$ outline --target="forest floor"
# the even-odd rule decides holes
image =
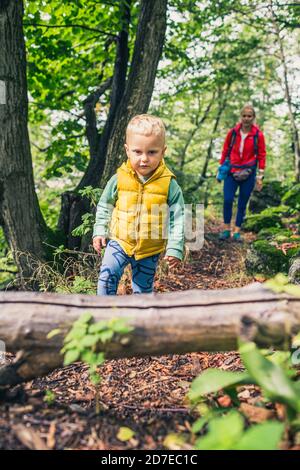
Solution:
[[[211,367],[234,371],[243,369],[238,353],[234,351],[226,353],[207,353],[203,352],[180,355],[112,360],[106,361],[100,369],[102,380],[100,388],[101,412],[97,415],[95,411],[95,390],[88,377],[87,366],[80,363],[75,363],[67,367],[55,370],[47,376],[13,388],[7,394],[4,401],[0,402],[0,449],[89,449],[106,450],[145,449],[149,450],[163,449],[166,436],[171,433],[188,433],[196,416],[191,413],[185,397],[192,380],[204,370]],[[235,243],[231,241],[219,242],[217,237],[220,227],[218,223],[211,223],[206,229],[204,247],[198,252],[192,252],[182,271],[164,276],[160,274],[155,283],[155,290],[159,293],[193,288],[204,289],[221,289],[244,286],[254,281],[263,281],[247,275],[244,269],[244,258],[248,246],[255,236],[251,234],[244,234],[244,243]],[[245,411],[251,422],[259,422],[274,415],[279,410],[265,409],[263,417],[258,406],[252,406],[260,400],[260,393],[257,387],[249,386],[241,390],[239,397]],[[128,440],[122,441],[119,432],[121,427],[130,428],[135,434]],[[128,293],[128,282],[125,280],[120,287],[120,293]],[[220,395],[217,402],[224,407],[229,397]],[[49,391],[53,392],[52,404],[46,404],[45,397],[49,396]]]

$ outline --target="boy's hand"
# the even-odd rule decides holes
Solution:
[[[95,250],[96,250],[99,255],[101,255],[101,249],[106,246],[106,239],[105,237],[95,236],[93,239],[93,246]]]
[[[171,256],[166,256],[163,258],[167,263],[168,265],[171,269],[176,268],[181,264],[181,260],[175,257]]]

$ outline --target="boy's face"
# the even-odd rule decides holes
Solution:
[[[128,132],[125,148],[132,167],[137,174],[144,177],[150,177],[154,172],[163,158],[166,148],[163,136],[152,134],[147,136],[138,134],[133,132]]]

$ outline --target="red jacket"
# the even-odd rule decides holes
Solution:
[[[230,159],[230,163],[233,165],[248,165],[254,164],[256,159],[254,153],[254,136],[258,130],[258,140],[257,144],[258,148],[258,169],[265,169],[266,152],[265,141],[263,133],[259,129],[256,125],[252,125],[252,127],[245,139],[242,155],[240,155],[240,151],[241,136],[240,132],[241,126],[241,122],[234,127],[237,134],[236,139],[231,152]],[[231,141],[232,129],[227,134],[223,148],[222,155],[220,160],[220,164],[224,163],[228,150]],[[231,171],[232,172],[238,171],[238,168],[232,168]]]

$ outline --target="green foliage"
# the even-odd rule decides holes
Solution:
[[[4,236],[3,230],[0,226],[0,289],[6,287],[14,278],[17,272],[17,268],[11,251],[10,251]]]
[[[57,286],[55,290],[55,292],[60,293],[69,293],[80,294],[78,293],[94,295],[95,293],[95,287],[94,282],[81,276],[75,276],[73,282],[66,285]]]
[[[281,273],[279,273],[273,278],[267,281],[264,285],[271,290],[277,293],[286,293],[291,295],[300,296],[300,287],[297,285],[290,284],[287,276],[286,276]]]
[[[130,439],[134,437],[135,433],[133,430],[127,427],[120,427],[120,428],[117,434],[117,438],[122,442],[126,442],[130,440]]]
[[[168,27],[162,60],[158,72],[151,110],[165,119],[168,129],[168,150],[167,159],[182,185],[186,202],[203,202],[208,206],[215,205],[220,211],[222,202],[222,186],[213,183],[226,131],[239,120],[239,110],[248,100],[256,106],[258,124],[263,128],[267,143],[267,176],[272,177],[274,190],[282,191],[275,186],[282,186],[284,176],[293,177],[293,156],[288,115],[284,107],[284,98],[278,90],[278,68],[280,64],[275,49],[269,10],[264,6],[260,9],[246,7],[245,2],[221,0],[214,5],[208,1],[201,2],[201,8],[197,3],[173,0],[168,3]],[[85,99],[99,87],[113,73],[124,2],[72,2],[68,0],[62,4],[56,0],[50,2],[26,0],[25,6],[24,28],[26,37],[28,82],[30,98],[29,107],[30,129],[36,184],[43,214],[49,227],[55,230],[60,204],[58,196],[64,190],[76,187],[86,168],[92,153],[86,135],[86,123],[84,113]],[[95,103],[96,123],[100,136],[109,112],[110,89]],[[129,25],[129,48],[132,55],[139,12],[140,2],[132,1]],[[88,237],[93,223],[93,215],[85,215],[80,226],[74,230],[73,235]],[[296,31],[290,35],[286,54],[293,56],[297,42]],[[288,8],[275,6],[276,14],[282,19],[284,10],[289,18],[293,17]],[[55,190],[48,188],[46,179],[54,179]]]
[[[87,213],[82,216],[82,224],[77,227],[72,231],[72,235],[75,236],[83,236],[91,232],[95,221],[95,217],[93,214]]]
[[[101,260],[98,254],[89,251],[85,252],[74,250],[65,249],[64,245],[60,245],[58,240],[58,247],[53,250],[53,259],[47,262],[39,261],[34,258],[32,261],[34,263],[35,269],[29,281],[37,283],[41,292],[77,293],[88,294],[95,295],[98,278],[98,274]]]
[[[249,213],[258,213],[265,209],[269,207],[278,206],[281,202],[281,198],[284,192],[283,184],[279,181],[273,180],[264,182],[263,186],[261,191],[254,191],[251,196],[249,204]]]
[[[258,214],[247,217],[244,228],[258,232],[257,239],[251,245],[250,249],[247,253],[245,262],[248,272],[253,273],[262,273],[268,275],[273,275],[279,272],[288,273],[292,259],[298,257],[300,253],[300,242],[299,229],[297,232],[299,215],[297,211],[285,205],[266,209]]]
[[[268,240],[259,240],[254,241],[251,247],[251,250],[248,251],[246,261],[245,259],[245,264],[248,272],[256,274],[257,273],[261,273],[269,275],[273,275],[279,272],[287,272],[289,267],[289,258],[294,256],[294,249],[288,250],[289,256],[285,255],[283,251],[279,249],[273,244]]]
[[[81,237],[88,234],[92,235],[91,234],[95,220],[95,216],[94,213],[87,213],[82,216],[82,224],[77,227],[72,231],[72,235]],[[89,199],[91,204],[91,208],[95,208],[100,198],[102,190],[99,188],[93,188],[92,186],[88,186],[78,192],[80,195]]]
[[[117,37],[124,23],[123,16],[124,2],[96,2],[89,0],[82,2],[65,1],[63,5],[57,1],[46,2],[42,0],[34,1],[28,0],[25,4],[24,25],[27,45],[28,85],[31,98],[29,110],[30,122],[34,125],[41,125],[43,132],[39,132],[38,146],[36,153],[37,158],[42,157],[44,163],[43,178],[73,177],[74,172],[77,177],[86,169],[89,153],[85,131],[85,119],[83,113],[84,100],[99,87],[99,85],[112,75],[117,49]],[[96,118],[99,131],[103,129],[108,110],[110,91],[109,89],[100,99],[96,107]],[[129,46],[131,54],[134,42],[138,11],[138,2],[133,1],[131,8]],[[44,142],[40,146],[39,141]]]
[[[257,214],[248,216],[244,224],[244,228],[258,233],[257,238],[252,244],[246,255],[245,265],[249,273],[262,273],[268,276],[276,274],[279,272],[288,273],[292,260],[300,255],[299,215],[299,211],[293,207],[289,206],[285,203],[275,207],[271,207],[264,210]]]
[[[64,339],[64,347],[61,349],[64,354],[64,365],[68,365],[75,361],[80,360],[88,364],[91,381],[96,385],[100,383],[101,378],[96,369],[104,362],[105,358],[104,352],[100,350],[105,344],[113,340],[117,340],[122,335],[128,334],[134,329],[128,326],[126,320],[114,318],[107,321],[101,321],[96,323],[92,323],[92,314],[86,312],[74,323],[71,329]]]
[[[96,207],[97,204],[100,198],[102,191],[102,189],[98,188],[94,188],[91,186],[87,186],[80,190],[79,189],[79,193],[80,195],[89,199],[92,207]]]
[[[49,406],[53,405],[56,399],[56,393],[49,389],[45,391],[44,402]]]
[[[244,430],[244,421],[241,415],[235,411],[231,411],[227,415],[220,417],[216,417],[210,420],[208,426],[208,433],[203,437],[196,440],[195,447],[198,450],[275,450],[277,449],[284,430],[284,424],[276,422],[269,422],[256,425],[247,430]]]
[[[239,373],[237,372],[233,372],[225,371],[217,369],[207,369],[193,381],[189,391],[188,396],[191,402],[195,402],[201,397],[217,391],[223,389],[236,386],[238,384],[242,384],[249,383],[250,378],[248,373],[244,372]]]
[[[96,386],[96,413],[100,412],[99,391],[99,385],[101,381],[101,376],[98,370],[99,366],[105,362],[105,354],[104,350],[108,343],[114,341],[124,341],[125,338],[121,336],[127,335],[133,331],[132,327],[128,326],[126,319],[118,318],[113,318],[109,320],[93,323],[93,317],[91,313],[87,312],[79,317],[73,324],[71,329],[64,339],[64,345],[61,351],[64,355],[64,365],[68,365],[76,361],[81,361],[89,365],[89,375],[91,382]],[[48,339],[60,333],[59,328],[48,333]]]
[[[60,192],[59,190],[46,187],[42,187],[42,194],[40,195],[39,202],[40,207],[47,226],[53,230],[56,230],[57,226],[57,221],[59,216],[60,204]]]
[[[284,229],[280,227],[270,227],[268,228],[264,228],[259,231],[257,235],[258,239],[271,239],[280,240],[282,236],[285,239],[289,238],[293,235],[292,231],[288,229]]]
[[[243,229],[247,231],[251,231],[257,233],[264,228],[275,227],[279,228],[283,226],[282,220],[281,219],[282,215],[282,211],[276,207],[274,208],[269,208],[264,210],[258,214],[248,216],[243,224]]]
[[[274,403],[277,402],[285,404],[289,413],[289,416],[296,417],[297,413],[300,413],[300,400],[299,391],[292,380],[288,376],[285,370],[277,364],[264,357],[262,353],[257,348],[254,343],[245,343],[240,346],[240,353],[244,364],[248,372],[256,384],[258,384],[262,389],[267,398]]]
[[[240,345],[240,351],[241,357],[246,368],[246,372],[242,373],[225,371],[210,368],[193,381],[189,394],[189,398],[193,402],[210,393],[214,393],[222,389],[230,394],[233,387],[235,388],[239,386],[252,383],[260,386],[263,390],[267,398],[273,402],[279,402],[285,404],[291,413],[300,413],[300,399],[297,388],[285,370],[275,361],[265,357],[257,348],[254,343],[246,343]],[[281,358],[279,362],[284,363]]]
[[[283,195],[282,200],[283,203],[296,209],[300,210],[300,184],[296,184]]]
[[[242,372],[233,372],[216,369],[207,369],[193,381],[188,393],[188,397],[194,409],[200,413],[201,417],[196,420],[192,427],[192,441],[196,450],[277,450],[286,428],[295,434],[300,427],[300,385],[297,381],[297,372],[293,366],[290,351],[281,351],[259,350],[253,342],[241,342],[239,351],[246,370]],[[286,408],[286,422],[282,423],[275,420],[252,425],[246,420],[247,416],[243,414],[239,399],[239,388],[248,384],[259,386],[263,394],[263,402],[280,403]],[[173,438],[164,442],[167,448],[184,448],[186,440],[177,435]],[[231,406],[224,408],[218,405],[217,396],[221,391],[231,397]],[[277,277],[276,286],[281,285],[286,286],[286,279]],[[300,344],[299,338],[295,338],[294,345]]]

